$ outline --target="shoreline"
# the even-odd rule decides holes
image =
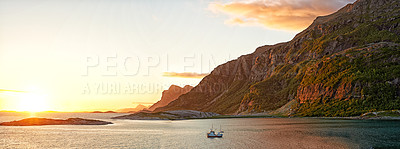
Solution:
[[[400,120],[400,110],[388,110],[386,111],[368,112],[360,115],[360,116],[337,117],[311,117],[293,116],[289,116],[278,114],[268,114],[268,112],[262,113],[256,113],[245,115],[219,115],[214,117],[208,118],[210,119],[229,118],[307,118],[324,119],[328,119],[347,120]]]
[[[259,115],[255,116],[251,115],[228,115],[224,116],[220,116],[207,118],[193,118],[187,119],[185,120],[202,119],[227,119],[246,118],[287,118],[289,119],[294,118],[298,118],[303,119],[301,118],[310,119],[322,119],[339,120],[387,120],[396,121],[400,121],[400,117],[393,117],[389,116],[381,117],[362,117],[358,116],[352,117],[299,117],[295,116],[291,117],[287,116],[266,115]]]

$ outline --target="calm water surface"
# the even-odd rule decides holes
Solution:
[[[72,113],[55,113],[48,114],[44,117],[62,118],[77,117],[99,119],[112,122],[115,124],[102,126],[79,126],[75,125],[45,126],[0,126],[0,148],[372,148],[383,148],[400,147],[400,121],[347,120],[335,120],[304,118],[257,118],[223,119],[187,120],[177,121],[155,121],[133,120],[113,120],[108,118],[122,114]],[[205,137],[212,124],[218,128],[220,124],[225,132],[224,138],[217,138],[211,139]],[[23,118],[22,116],[4,116],[0,116],[0,121],[4,121],[17,120]]]

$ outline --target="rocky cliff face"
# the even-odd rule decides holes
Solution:
[[[152,111],[159,107],[162,107],[167,105],[174,100],[175,100],[180,96],[183,94],[185,94],[190,91],[193,87],[189,85],[187,85],[182,88],[178,86],[174,85],[171,85],[168,90],[164,90],[162,93],[162,95],[161,100],[152,105],[148,110]]]
[[[396,43],[400,43],[400,4],[398,0],[359,0],[354,3],[348,5],[331,15],[319,17],[306,29],[295,36],[291,41],[274,45],[268,45],[257,48],[255,52],[240,57],[217,67],[192,90],[166,106],[155,110],[156,111],[191,109],[202,111],[207,111],[225,114],[233,114],[271,111],[283,106],[290,101],[295,100],[299,103],[293,110],[299,113],[304,112],[305,103],[324,103],[338,101],[363,100],[362,102],[367,102],[366,98],[375,97],[376,93],[371,92],[366,96],[365,90],[374,83],[384,83],[398,79],[400,75],[392,73],[389,69],[378,69],[374,67],[389,67],[398,71],[399,59],[387,54],[398,55],[399,48]],[[361,69],[363,65],[359,62],[369,62],[376,60],[374,54],[381,55],[380,65],[371,65],[364,69],[375,69],[386,75],[381,79],[377,77],[361,77],[367,75],[376,75],[375,72],[365,72]],[[390,84],[386,87],[394,90],[399,89],[397,84]],[[394,99],[398,99],[399,92],[387,95]],[[353,57],[348,57],[344,51],[356,53]],[[363,59],[364,55],[374,55],[369,59]],[[362,110],[377,109],[377,107],[367,107]],[[400,108],[395,103],[391,108]],[[372,49],[379,52],[367,52]],[[391,103],[398,101],[384,101]],[[365,82],[366,78],[371,80]]]

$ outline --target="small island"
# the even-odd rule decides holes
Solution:
[[[6,122],[0,123],[0,126],[32,126],[51,125],[105,125],[112,124],[114,123],[104,121],[87,119],[77,118],[70,118],[65,120],[63,119],[59,119],[39,118],[27,118],[25,119],[24,119],[16,121]]]

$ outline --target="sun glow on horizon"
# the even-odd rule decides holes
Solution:
[[[49,108],[47,103],[46,96],[41,94],[35,93],[22,93],[19,97],[19,99],[16,111],[20,111],[35,112],[40,112],[50,110],[47,108]]]

